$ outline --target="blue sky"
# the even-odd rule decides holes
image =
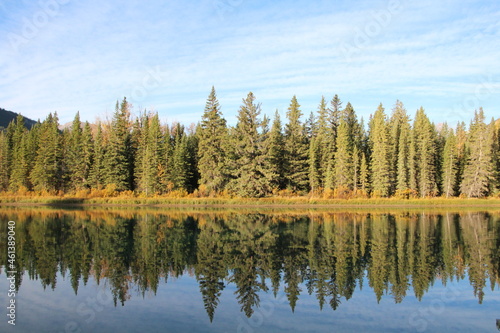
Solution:
[[[233,125],[241,100],[251,90],[262,105],[263,114],[272,115],[277,108],[283,116],[293,95],[297,96],[304,115],[316,110],[322,95],[329,101],[336,93],[345,104],[351,102],[359,116],[368,118],[382,102],[389,114],[396,100],[402,100],[411,116],[422,105],[433,121],[455,123],[460,120],[469,122],[476,108],[483,106],[487,117],[500,117],[500,5],[498,1],[436,0],[308,1],[255,1],[245,0],[147,1],[3,0],[0,4],[0,107],[17,112],[34,119],[45,118],[49,112],[57,111],[62,123],[71,121],[78,110],[84,120],[104,119],[112,114],[116,100],[126,96],[133,104],[135,114],[144,108],[158,111],[163,121],[189,123],[199,121],[211,86],[215,86],[224,116]]]

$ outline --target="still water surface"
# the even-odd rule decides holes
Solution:
[[[16,326],[7,325],[8,282],[6,278],[7,256],[5,251],[0,252],[1,263],[0,282],[2,312],[0,332],[406,332],[498,332],[496,318],[500,319],[500,212],[408,212],[399,210],[370,212],[270,211],[263,213],[252,210],[213,211],[107,210],[101,209],[71,210],[4,208],[0,212],[1,248],[6,249],[7,220],[16,220],[16,267],[17,271]]]

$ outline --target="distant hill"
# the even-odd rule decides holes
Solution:
[[[17,113],[0,108],[0,130],[7,128],[10,122],[14,120],[18,115]],[[37,122],[33,120],[25,117],[24,118],[24,122],[26,127],[30,129]]]

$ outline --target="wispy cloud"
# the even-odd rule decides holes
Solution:
[[[268,3],[251,1],[231,2],[234,6],[220,15],[220,9],[213,0],[174,5],[161,2],[76,2],[70,0],[61,5],[58,13],[39,29],[37,34],[17,50],[9,49],[9,36],[22,33],[25,22],[42,9],[40,4],[6,2],[2,14],[0,42],[8,47],[0,56],[0,106],[34,118],[43,118],[50,112],[57,110],[62,122],[70,121],[78,109],[84,119],[92,121],[96,116],[112,109],[115,100],[127,96],[137,108],[152,107],[159,111],[163,118],[185,122],[198,121],[211,86],[215,85],[226,117],[231,123],[242,99],[249,91],[253,91],[267,114],[278,108],[284,112],[292,95],[297,95],[305,113],[316,109],[322,94],[329,98],[337,93],[345,101],[351,101],[360,115],[367,117],[382,101],[389,109],[397,98],[405,102],[410,113],[422,104],[436,122],[445,120],[443,115],[475,90],[485,75],[489,75],[493,89],[500,89],[500,68],[497,64],[500,54],[500,5],[495,1],[415,2],[400,0],[398,10],[385,17],[386,21],[377,22],[390,8],[391,1],[362,2],[355,5],[348,2],[319,2],[314,6],[300,1],[293,4],[283,1]],[[490,115],[499,114],[500,93],[492,93],[479,101]],[[156,68],[162,72],[162,80],[148,81],[148,73]],[[357,48],[347,58],[342,45],[353,45]],[[363,42],[356,44],[356,40],[363,31],[368,31]]]

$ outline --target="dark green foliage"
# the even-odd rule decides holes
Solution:
[[[494,180],[494,157],[493,153],[494,141],[494,124],[486,125],[484,121],[484,114],[482,108],[475,112],[474,120],[471,124],[469,131],[469,139],[467,144],[468,156],[464,171],[460,189],[462,194],[468,197],[482,197],[488,195],[491,187],[491,184]]]
[[[417,111],[414,123],[413,130],[412,140],[410,144],[410,176],[411,182],[410,188],[418,193],[422,197],[433,196],[437,195],[437,165],[436,161],[437,157],[436,136],[435,129],[429,120],[422,107]]]
[[[15,121],[10,124],[7,132],[7,136],[10,137],[9,147],[11,151],[9,155],[10,168],[9,169],[10,174],[9,183],[9,189],[16,191],[22,187],[27,189],[29,185],[28,177],[29,173],[27,145],[27,141],[28,133],[24,125],[24,118],[19,114]]]
[[[287,188],[295,192],[302,192],[307,190],[309,185],[308,176],[308,149],[307,138],[304,126],[300,120],[302,113],[295,95],[292,99],[289,107],[287,113],[288,122],[285,127],[285,133],[284,137],[285,147],[285,169],[285,182]]]
[[[284,139],[280,117],[278,111],[276,111],[271,129],[265,136],[264,141],[265,159],[266,169],[268,173],[268,179],[271,190],[276,191],[285,188],[284,171],[285,164],[284,161],[285,156]]]
[[[267,116],[260,117],[260,107],[252,93],[248,94],[240,108],[236,126],[227,126],[213,87],[201,122],[187,128],[180,124],[161,125],[158,114],[145,112],[138,117],[132,118],[129,104],[125,98],[117,103],[112,120],[102,125],[82,124],[78,112],[70,128],[59,131],[57,114],[50,114],[42,123],[38,122],[27,130],[24,119],[20,114],[0,134],[0,191],[24,192],[32,190],[54,193],[87,193],[89,189],[101,190],[106,187],[106,195],[129,190],[146,195],[165,194],[181,196],[191,193],[195,196],[230,195],[241,197],[259,197],[287,193],[319,195],[339,197],[396,196],[401,198],[443,196],[485,197],[498,195],[500,180],[500,120],[485,124],[482,108],[477,112],[469,129],[462,121],[453,132],[446,123],[434,125],[420,107],[412,124],[402,103],[398,100],[389,119],[381,105],[370,119],[367,131],[349,102],[343,110],[341,100],[335,95],[328,108],[325,98],[321,99],[317,111],[304,120],[297,99],[293,97],[287,112],[287,121],[284,130],[277,110],[272,123]]]
[[[153,115],[144,113],[141,117],[139,124],[135,126],[136,130],[138,146],[135,161],[135,169],[136,185],[138,190],[145,193],[146,195],[159,193],[165,183],[164,179],[165,177],[166,160],[165,151],[165,138],[161,130],[159,121],[158,114]]]
[[[270,180],[272,180],[274,175],[266,162],[265,149],[265,143],[262,132],[262,121],[258,118],[260,114],[260,104],[256,104],[254,95],[250,92],[240,108],[238,115],[238,121],[233,133],[231,141],[234,142],[235,163],[235,167],[233,171],[233,179],[230,185],[233,192],[237,195],[243,197],[263,197],[271,192]]]
[[[9,184],[9,144],[7,136],[5,132],[0,132],[0,190],[5,192],[8,188]]]
[[[352,190],[354,185],[353,180],[353,144],[349,132],[349,125],[345,119],[342,119],[339,126],[336,141],[335,163],[334,170],[335,188],[344,188]]]
[[[188,140],[186,135],[182,126],[178,125],[177,129],[175,132],[172,157],[170,165],[171,165],[171,169],[170,178],[174,189],[179,189],[188,190],[189,185],[189,181],[191,177],[191,170],[188,164],[189,159]]]
[[[410,159],[410,149],[414,149],[414,147],[410,146],[411,134],[411,129],[409,124],[410,123],[406,122],[401,124],[399,135],[397,153],[396,193],[401,194],[405,193],[410,187],[410,168],[414,165],[413,160]],[[393,136],[393,140],[395,140],[395,136]],[[395,150],[392,152],[395,153]]]
[[[111,185],[115,186],[117,190],[128,190],[132,188],[130,176],[133,165],[130,157],[131,143],[130,120],[130,114],[129,105],[125,97],[120,104],[117,101],[109,133],[109,140],[105,151],[104,160],[104,164],[105,172],[104,181],[106,185]]]
[[[222,117],[214,86],[207,100],[198,137],[199,138],[198,155],[198,166],[200,177],[199,183],[204,186],[207,191],[216,193],[223,190],[228,180],[226,166],[226,154],[224,149],[224,145],[227,140],[227,134],[226,120]]]
[[[81,125],[79,112],[77,112],[68,136],[66,147],[67,153],[65,157],[65,162],[67,166],[67,171],[69,174],[69,179],[71,186],[76,189],[80,189],[83,187],[88,174],[87,166],[84,162],[84,158],[85,154],[83,148],[83,138]]]
[[[30,173],[29,178],[33,186],[33,189],[40,191],[54,191],[59,190],[62,186],[63,174],[62,165],[62,147],[61,143],[62,139],[58,129],[58,119],[56,114],[49,114],[45,121],[41,124],[39,137],[37,151],[33,168]]]
[[[105,152],[105,146],[103,136],[102,127],[100,123],[98,123],[96,136],[94,142],[93,159],[93,163],[90,168],[89,173],[89,183],[91,187],[96,189],[100,189],[104,186],[105,168],[104,170]]]
[[[397,190],[404,191],[408,188],[407,180],[408,174],[408,158],[409,118],[402,102],[398,100],[395,105],[388,125],[389,134],[389,147],[390,187],[390,194],[395,193]]]
[[[372,123],[370,126],[370,140],[372,148],[371,160],[372,182],[372,192],[374,196],[381,196],[385,197],[389,196],[391,183],[390,182],[390,146],[388,129],[386,123],[386,117],[382,104],[380,104],[372,119]]]
[[[442,156],[443,160],[442,177],[442,192],[443,196],[448,197],[455,195],[455,191],[457,180],[458,161],[458,157],[456,137],[453,130],[447,130],[445,144]]]

